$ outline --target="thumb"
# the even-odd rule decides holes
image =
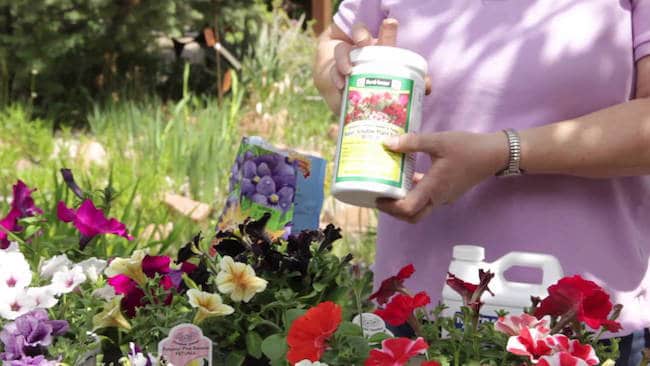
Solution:
[[[383,141],[385,147],[395,152],[407,153],[420,152],[426,152],[430,153],[434,151],[436,143],[435,140],[435,135],[431,134],[424,134],[408,133],[397,136],[392,136]]]

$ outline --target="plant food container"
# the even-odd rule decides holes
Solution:
[[[389,137],[418,131],[421,123],[422,102],[425,90],[426,60],[417,53],[404,49],[385,46],[368,46],[351,51],[350,56],[353,68],[344,91],[341,106],[339,132],[332,189],[332,194],[339,200],[353,205],[365,207],[375,207],[377,198],[402,199],[411,188],[415,161],[415,155],[391,152],[383,146],[383,141]]]

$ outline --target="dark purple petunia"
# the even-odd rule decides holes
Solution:
[[[71,170],[66,168],[64,168],[60,170],[60,171],[65,183],[73,192],[78,198],[83,199],[85,195],[83,191],[78,185],[74,179],[74,178],[73,174]]]
[[[128,232],[124,224],[114,218],[107,219],[102,210],[96,208],[91,200],[86,199],[76,211],[66,206],[64,202],[60,201],[57,207],[57,215],[60,220],[64,222],[73,222],[75,226],[81,234],[80,245],[82,251],[89,241],[94,237],[101,234],[111,234],[121,236],[131,241],[133,238]]]
[[[4,351],[0,356],[3,361],[10,361],[23,359],[27,356],[35,356],[42,355],[45,351],[52,343],[54,337],[65,333],[70,329],[66,320],[50,320],[45,310],[41,309],[37,309],[30,312],[19,317],[14,321],[6,324],[0,334],[0,339],[4,345]]]
[[[7,232],[18,232],[22,230],[22,227],[18,225],[18,220],[27,217],[31,217],[43,213],[43,210],[36,206],[32,197],[31,194],[36,189],[31,190],[19,179],[13,187],[13,197],[10,211],[4,218],[0,220],[0,249],[6,249],[10,244]]]

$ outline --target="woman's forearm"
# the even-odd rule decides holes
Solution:
[[[522,143],[522,153],[521,168],[530,174],[546,173],[553,174],[563,174],[590,177],[630,176],[650,174],[650,99],[642,98],[607,108],[578,118],[520,131]]]

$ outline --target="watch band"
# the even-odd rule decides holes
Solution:
[[[521,154],[521,143],[519,135],[516,130],[510,128],[502,130],[507,136],[509,151],[509,156],[508,163],[505,169],[497,173],[496,176],[502,177],[513,176],[517,176],[523,174],[523,172],[520,168]]]

